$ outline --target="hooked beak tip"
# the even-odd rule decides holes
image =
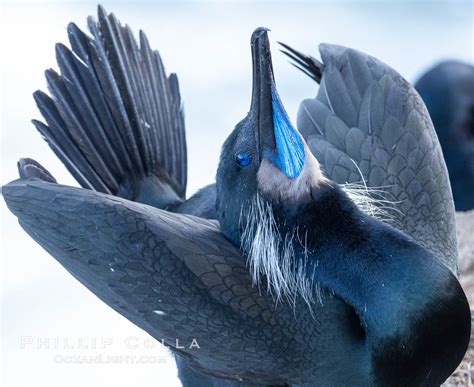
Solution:
[[[265,27],[257,27],[252,34],[251,39],[251,45],[253,46],[263,37],[261,36],[268,34],[266,33],[270,31],[271,30]]]

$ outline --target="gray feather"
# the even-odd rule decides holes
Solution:
[[[67,27],[71,49],[61,44],[57,45],[56,54],[61,74],[50,70],[46,74],[52,98],[41,92],[35,93],[35,98],[47,125],[35,121],[35,125],[55,152],[82,186],[99,191],[156,205],[176,204],[184,199],[187,179],[187,160],[182,105],[176,75],[167,76],[159,54],[151,49],[144,33],[140,32],[140,45],[135,39],[129,26],[122,26],[113,14],[108,15],[103,8],[98,8],[98,22],[89,17],[88,24],[92,36],[88,36],[72,23]],[[158,204],[154,202],[154,196],[164,196]]]
[[[328,177],[341,184],[358,182],[363,178],[368,187],[383,188],[392,204],[393,225],[408,234],[433,253],[453,271],[457,271],[457,251],[453,201],[446,167],[431,120],[421,99],[410,84],[391,68],[378,60],[355,50],[333,45],[321,44],[320,50],[324,65],[320,87],[316,99],[303,101],[298,112],[297,125]]]

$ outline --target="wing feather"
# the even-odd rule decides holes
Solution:
[[[316,333],[321,329],[334,329],[329,316],[341,313],[341,325],[350,323],[348,307],[337,298],[329,297],[324,305],[314,305],[318,317],[313,316],[302,300],[293,305],[286,302],[276,305],[271,295],[253,286],[245,256],[222,235],[217,223],[188,215],[176,214],[102,193],[50,183],[35,178],[15,180],[1,189],[10,210],[17,216],[22,228],[76,278],[105,303],[157,339],[174,347],[178,338],[180,343],[191,343],[195,338],[200,346],[198,354],[188,347],[180,348],[180,354],[189,357],[193,365],[210,373],[256,381],[266,384],[282,384],[290,376],[298,381],[299,371],[289,368],[292,359],[298,357],[315,368],[313,351],[326,336]],[[306,349],[296,342],[294,332],[311,335],[316,340]]]
[[[431,251],[443,262],[455,272],[457,271],[457,249],[453,200],[447,170],[438,140],[428,113],[421,99],[410,84],[391,68],[378,60],[355,50],[335,45],[321,44],[320,50],[324,65],[319,90],[315,99],[303,101],[298,112],[297,126],[329,178],[339,183],[357,183],[363,179],[369,189],[383,188],[387,200],[392,202],[389,208],[392,225],[405,232]],[[387,201],[382,201],[379,206],[387,206]]]

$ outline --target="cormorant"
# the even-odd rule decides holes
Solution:
[[[61,75],[49,70],[46,75],[53,99],[40,91],[34,94],[47,125],[35,120],[35,125],[84,189],[59,185],[48,171],[31,159],[19,161],[20,178],[2,187],[4,198],[26,232],[101,300],[156,338],[167,343],[177,357],[180,378],[185,386],[300,385],[436,385],[444,381],[462,360],[471,334],[469,305],[455,275],[457,258],[452,200],[444,162],[424,105],[410,85],[386,65],[358,51],[333,45],[321,45],[322,63],[287,47],[312,78],[321,83],[316,99],[304,101],[298,117],[299,133],[292,126],[276,90],[266,29],[258,28],[252,36],[253,86],[251,109],[247,117],[236,126],[222,148],[216,182],[185,201],[186,173],[186,149],[183,118],[176,75],[166,76],[159,55],[151,50],[143,32],[138,47],[130,30],[99,7],[99,22],[88,19],[92,39],[72,24],[67,28],[73,52],[62,45],[56,46]],[[384,187],[395,199],[389,225],[363,212],[338,184],[358,182],[361,175],[369,187]],[[183,342],[196,342],[198,347],[174,348],[177,337]]]
[[[437,133],[448,169],[456,210],[463,211],[474,209],[474,66],[469,64],[457,61],[443,61],[428,71],[416,82],[415,87],[426,105]]]

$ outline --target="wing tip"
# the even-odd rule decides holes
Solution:
[[[43,102],[44,99],[50,99],[50,98],[46,93],[41,90],[37,90],[32,94],[35,101],[37,105]]]
[[[29,158],[21,158],[17,163],[18,172],[21,178],[39,178],[40,180],[56,184],[57,182],[56,180],[48,170],[39,163],[33,159]]]
[[[100,19],[100,17],[107,17],[107,14],[108,16],[106,9],[105,11],[105,7],[101,4],[98,4],[97,9],[97,13]]]
[[[70,53],[70,49],[64,44],[60,42],[59,42],[55,44],[55,52],[58,59],[58,55],[63,55],[69,53]]]
[[[288,45],[282,42],[277,43],[284,48],[279,50],[288,57],[291,61],[290,63],[309,77],[319,84],[321,80],[322,75],[324,68],[324,64],[318,60],[313,57],[309,55],[304,54]]]
[[[28,196],[25,191],[28,189],[28,183],[34,179],[27,178],[25,179],[21,178],[12,181],[1,187],[1,194],[3,197],[8,208],[16,217],[20,218],[23,206],[21,205],[24,201],[28,200]]]

